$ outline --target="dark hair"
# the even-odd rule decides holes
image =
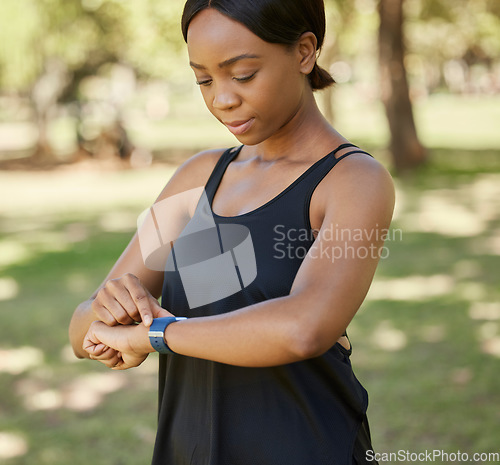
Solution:
[[[324,42],[326,30],[326,20],[324,0],[188,0],[185,5],[182,20],[182,33],[186,42],[190,23],[197,14],[206,8],[212,8],[229,17],[241,23],[261,39],[267,42],[291,46],[295,44],[303,33],[308,32],[314,33],[318,42],[316,50],[320,51]],[[330,86],[335,83],[331,75],[316,63],[313,70],[308,76],[310,84],[313,90],[320,90]]]

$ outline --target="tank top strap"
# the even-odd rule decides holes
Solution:
[[[221,155],[214,168],[205,186],[205,191],[210,202],[211,203],[213,199],[224,174],[228,166],[237,156],[243,147],[243,145],[239,147],[233,147],[228,149]]]
[[[322,158],[317,161],[312,165],[284,190],[274,198],[258,209],[261,210],[265,207],[268,214],[272,215],[271,211],[277,208],[277,201],[284,202],[290,205],[304,205],[304,214],[303,218],[308,228],[310,228],[309,213],[309,209],[310,201],[314,191],[318,185],[337,163],[351,155],[357,153],[361,153],[371,156],[370,154],[360,149],[353,144],[347,143],[339,146],[334,150]],[[243,145],[227,149],[221,156],[217,162],[205,186],[205,189],[210,206],[221,181],[228,166],[238,155],[242,151]],[[337,158],[336,153],[349,148],[353,149]]]
[[[313,185],[313,191],[321,181],[331,170],[337,163],[353,154],[360,153],[373,157],[369,154],[353,144],[347,143],[341,145],[318,161],[311,166],[306,172],[308,180],[305,184],[309,186]],[[349,148],[353,149],[338,157],[336,157],[337,153],[338,153]]]
[[[334,167],[341,161],[354,154],[364,154],[373,158],[369,153],[362,150],[354,144],[347,143],[341,145],[313,165],[307,173],[308,174],[306,182],[300,183],[302,184],[293,195],[297,196],[296,200],[302,199],[303,205],[303,214],[304,222],[307,228],[311,229],[310,219],[309,215],[311,198],[315,190],[319,184]],[[337,153],[349,148],[352,148],[348,152],[336,158]]]

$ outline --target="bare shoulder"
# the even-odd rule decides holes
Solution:
[[[202,185],[205,185],[212,172],[222,155],[227,149],[215,149],[213,150],[208,150],[200,152],[191,157],[179,166],[174,176],[181,178],[186,178],[186,182],[197,184],[193,187],[198,187]]]
[[[369,211],[373,214],[388,218],[392,217],[395,201],[395,191],[393,179],[385,167],[375,159],[365,154],[353,154],[338,162],[335,168],[331,170],[320,185],[318,194],[325,213],[329,210],[337,212],[345,210]]]
[[[200,152],[191,157],[179,166],[169,181],[160,195],[158,200],[170,196],[205,186],[212,172],[222,155],[228,149],[215,149]]]
[[[333,188],[345,189],[350,187],[355,186],[357,191],[374,193],[379,192],[393,193],[394,196],[394,185],[392,177],[385,167],[378,161],[374,158],[363,154],[354,154],[340,161],[332,172],[337,174]]]

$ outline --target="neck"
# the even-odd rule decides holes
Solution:
[[[309,155],[319,151],[321,153],[326,149],[321,146],[331,147],[334,140],[339,140],[343,139],[328,122],[324,117],[318,107],[315,99],[312,90],[308,90],[301,100],[297,110],[286,124],[279,129],[275,134],[261,143],[255,146],[255,154],[263,161],[274,161],[285,158],[291,160],[303,160]]]

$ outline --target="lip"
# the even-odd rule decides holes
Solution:
[[[255,119],[251,117],[251,119],[239,121],[229,122],[224,122],[224,124],[229,130],[233,135],[241,135],[248,131],[254,123]]]

